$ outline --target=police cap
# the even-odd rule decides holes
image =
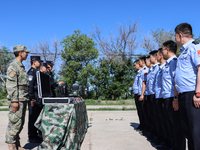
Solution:
[[[41,65],[42,66],[47,67],[45,68],[50,68],[48,67],[46,62],[42,62]]]
[[[31,57],[31,61],[32,61],[36,60],[40,62],[40,63],[44,61],[40,59],[40,56],[29,56]]]
[[[53,66],[54,65],[53,61],[46,61],[47,65]]]

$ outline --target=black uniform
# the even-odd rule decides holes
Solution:
[[[38,134],[38,132],[40,132],[34,125],[34,124],[38,117],[41,111],[43,106],[42,103],[41,99],[38,96],[38,90],[37,85],[36,72],[39,71],[34,68],[32,66],[28,72],[29,84],[29,97],[30,101],[28,102],[29,114],[28,129],[28,133],[29,141],[33,140],[34,141],[39,139]],[[36,100],[36,104],[33,106],[31,106],[31,101],[33,101]]]
[[[48,76],[49,74],[50,79],[51,91],[52,95],[50,96],[55,97],[56,97],[56,95],[55,88],[58,87],[58,83],[54,81],[54,77],[52,73],[53,72],[49,72],[47,71]]]

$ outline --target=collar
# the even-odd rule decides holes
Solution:
[[[160,69],[164,69],[162,68],[164,67],[166,63],[162,63],[164,64],[160,65]]]
[[[19,61],[16,59],[13,61],[16,62],[20,67],[24,65]]]
[[[174,56],[170,57],[166,62],[166,64],[169,64],[173,58],[177,58],[175,54]]]
[[[185,50],[194,40],[195,39],[192,39],[190,40],[186,43],[180,48],[181,52]]]

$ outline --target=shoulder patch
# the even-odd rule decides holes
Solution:
[[[28,77],[29,81],[32,81],[33,77],[34,76],[30,75]]]
[[[9,76],[13,78],[16,74],[16,73],[17,72],[11,71],[9,75]]]
[[[199,44],[199,43],[195,41],[191,42],[196,45]]]

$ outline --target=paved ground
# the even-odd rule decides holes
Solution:
[[[153,150],[155,149],[151,144],[150,142],[146,140],[146,138],[142,136],[137,132],[133,129],[138,126],[138,120],[136,111],[88,111],[89,126],[88,131],[85,138],[81,148],[81,150],[142,150],[146,149],[149,150]],[[4,143],[5,139],[5,132],[8,121],[7,115],[8,111],[0,111],[0,118],[1,122],[0,127],[0,150],[6,150],[8,149],[6,144]],[[21,140],[21,144],[24,148],[36,150],[38,145],[30,144],[27,141],[27,123],[28,115],[26,115],[26,120],[24,128],[21,134],[20,133]]]

